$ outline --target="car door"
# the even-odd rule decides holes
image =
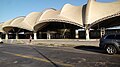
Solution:
[[[115,38],[117,43],[120,45],[120,35],[116,35]]]

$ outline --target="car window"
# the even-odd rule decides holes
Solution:
[[[115,35],[109,35],[105,38],[108,39],[114,39],[115,37]]]
[[[120,39],[120,35],[116,35],[115,39]]]

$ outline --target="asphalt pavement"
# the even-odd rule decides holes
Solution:
[[[120,56],[119,54],[113,55],[109,55],[103,52],[99,47],[88,46],[84,46],[68,47],[58,47],[46,46],[42,46],[26,45],[21,45],[13,44],[15,45],[7,44],[1,44],[0,47],[0,67],[120,67]]]

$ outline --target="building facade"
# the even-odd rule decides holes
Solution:
[[[88,0],[87,4],[80,6],[74,6],[70,4],[66,4],[63,6],[61,10],[57,10],[52,8],[47,9],[42,12],[33,12],[29,14],[26,16],[20,16],[16,18],[9,20],[0,24],[0,34],[3,39],[29,39],[31,35],[34,40],[39,39],[84,39],[88,40],[92,38],[97,39],[106,34],[105,32],[106,28],[117,26],[119,26],[120,24],[120,1],[108,3],[97,2],[96,0]],[[117,31],[119,31],[118,29]]]

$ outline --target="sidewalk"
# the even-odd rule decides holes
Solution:
[[[31,44],[36,45],[42,45],[55,46],[82,46],[80,45],[85,46],[97,46],[97,48],[99,44],[99,40],[97,39],[86,40],[84,39],[38,39],[36,40],[32,40],[30,46]],[[24,44],[28,45],[29,44],[29,40],[27,39],[17,39],[19,40],[12,39],[7,40],[9,41],[4,40],[3,39],[4,43],[18,44]]]

